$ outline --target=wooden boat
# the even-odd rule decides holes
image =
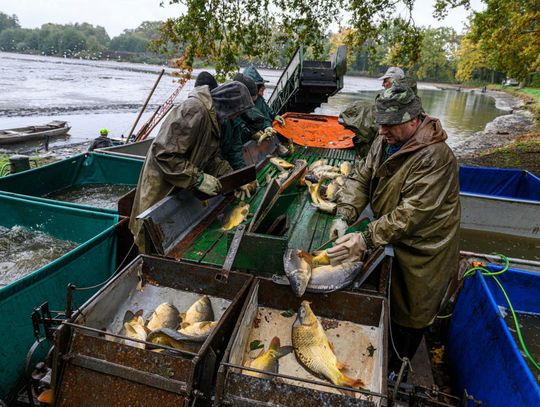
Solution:
[[[54,137],[61,136],[67,133],[70,129],[69,123],[65,121],[56,121],[56,120],[44,125],[30,126],[25,127],[0,130],[0,144],[10,144],[47,138],[48,137]]]

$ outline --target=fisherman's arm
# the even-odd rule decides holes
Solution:
[[[433,217],[444,203],[452,189],[456,188],[457,166],[454,161],[442,163],[426,155],[411,172],[403,187],[401,201],[394,210],[370,223],[364,235],[368,249],[379,246],[400,241],[404,237],[412,235],[418,228]]]
[[[354,169],[346,180],[337,204],[336,217],[343,219],[349,224],[355,221],[369,202],[369,185],[374,171],[373,167],[374,157],[369,153],[366,158],[356,163]]]
[[[201,133],[210,131],[210,124],[202,111],[193,107],[182,115],[173,117],[163,125],[151,148],[152,156],[168,183],[183,188],[188,188],[195,185],[199,179],[202,170],[188,160],[188,152],[193,148],[204,148],[204,146],[196,146],[197,142],[201,139]],[[190,117],[186,120],[184,117]]]

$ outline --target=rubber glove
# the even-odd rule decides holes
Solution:
[[[345,234],[348,227],[348,225],[346,221],[340,217],[335,217],[331,224],[330,230],[330,234],[329,238],[332,239],[341,237]]]
[[[211,175],[206,173],[202,173],[199,177],[199,179],[195,187],[202,192],[210,196],[215,196],[221,191],[222,187],[221,183],[218,179]]]
[[[340,263],[348,259],[361,259],[366,251],[367,247],[366,243],[361,233],[349,233],[336,240],[335,245],[331,248],[327,249],[327,254],[331,261],[335,263]]]
[[[259,139],[257,144],[261,144],[265,139],[270,138],[276,135],[277,135],[277,131],[272,127],[268,127],[264,129],[263,134]]]
[[[252,139],[258,142],[264,134],[264,130],[260,130],[258,131],[252,135]]]
[[[285,123],[285,122],[282,116],[278,115],[277,114],[274,118],[274,120],[278,122],[280,125],[284,125]]]
[[[249,199],[259,186],[259,182],[255,180],[238,188],[234,193],[235,197],[242,201],[245,201],[248,197]]]

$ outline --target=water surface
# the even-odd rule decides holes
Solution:
[[[46,198],[99,208],[116,210],[118,206],[118,200],[136,186],[117,184],[84,184],[70,187],[50,193],[44,196]]]
[[[46,123],[52,120],[66,120],[71,123],[70,138],[52,140],[50,146],[87,142],[98,136],[99,128],[108,127],[113,138],[128,134],[139,110],[153,85],[162,66],[104,61],[80,60],[7,53],[0,53],[0,87],[2,94],[0,101],[0,128],[11,128]],[[479,93],[436,89],[432,85],[419,83],[419,92],[426,112],[440,119],[449,136],[449,144],[453,146],[480,130],[495,117],[507,112],[496,108],[493,98]],[[319,113],[336,115],[350,103],[359,99],[373,101],[378,91],[382,90],[381,81],[371,78],[345,76],[343,90],[318,109]],[[171,74],[172,68],[166,68],[166,73],[157,88],[137,128],[164,102],[177,86]],[[280,75],[281,71],[260,69],[260,73],[269,81],[265,97],[269,97]],[[21,144],[7,147],[10,152],[29,152],[44,147],[39,143]],[[177,97],[176,102],[183,100],[193,88],[194,80],[189,80]],[[159,125],[152,134],[157,133]]]
[[[7,285],[18,280],[36,270],[57,259],[78,246],[78,244],[70,241],[60,240],[45,233],[31,230],[21,226],[14,226],[11,228],[0,226],[0,287]]]

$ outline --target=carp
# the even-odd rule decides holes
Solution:
[[[189,309],[184,313],[180,314],[182,321],[182,326],[186,326],[183,324],[193,324],[198,322],[207,321],[214,321],[214,315],[213,310],[210,299],[207,295],[204,295],[191,305]]]
[[[311,272],[311,277],[307,287],[308,292],[327,293],[339,290],[351,284],[359,273],[363,266],[363,262],[357,261],[355,262],[345,262],[334,266],[329,264],[327,265],[313,265]]]
[[[177,308],[173,305],[169,303],[162,303],[155,309],[150,318],[147,324],[148,330],[152,331],[156,329],[163,328],[176,329],[179,324],[179,312]]]
[[[275,157],[271,157],[269,161],[279,169],[279,171],[283,172],[289,169],[290,169],[294,168],[294,164],[280,158]]]
[[[280,338],[276,336],[272,338],[267,351],[262,350],[256,358],[246,363],[244,366],[277,374],[279,370],[279,359],[292,351],[292,346],[280,347]],[[271,378],[273,377],[262,373],[255,372],[244,370],[242,373],[250,376],[262,378]]]
[[[148,340],[147,339],[147,330],[143,319],[141,316],[137,316],[132,319],[124,323],[124,333],[127,337],[144,341]],[[145,344],[137,342],[131,341],[126,340],[124,344],[143,349],[145,348]]]
[[[351,172],[352,170],[352,166],[350,162],[349,161],[345,161],[340,164],[340,171],[344,176],[348,176]]]
[[[182,328],[176,331],[183,336],[183,340],[187,340],[197,342],[204,342],[214,328],[218,323],[218,321],[203,321],[190,324],[182,324]]]
[[[320,194],[321,181],[315,184],[310,182],[306,179],[305,181],[309,191],[312,201],[313,205],[320,209],[321,211],[329,213],[334,213],[336,207],[336,203],[330,202],[322,198]]]
[[[303,301],[298,311],[297,317],[292,328],[292,342],[295,354],[300,363],[310,371],[316,375],[327,379],[334,384],[339,386],[360,387],[364,385],[362,380],[349,377],[340,372],[347,366],[337,360],[330,343],[320,322],[312,311],[308,301]]]
[[[321,159],[314,161],[310,166],[309,164],[308,170],[309,172],[313,172],[315,169],[316,168],[320,166],[326,165],[328,164],[328,160],[326,159]]]
[[[284,263],[284,270],[293,291],[297,297],[301,297],[305,291],[311,276],[311,266],[307,260],[310,256],[309,253],[302,250],[294,249],[287,249],[283,257]]]
[[[226,231],[230,230],[234,228],[244,221],[248,217],[250,205],[247,203],[240,202],[239,205],[234,208],[230,213],[227,219],[222,228],[222,231]]]

